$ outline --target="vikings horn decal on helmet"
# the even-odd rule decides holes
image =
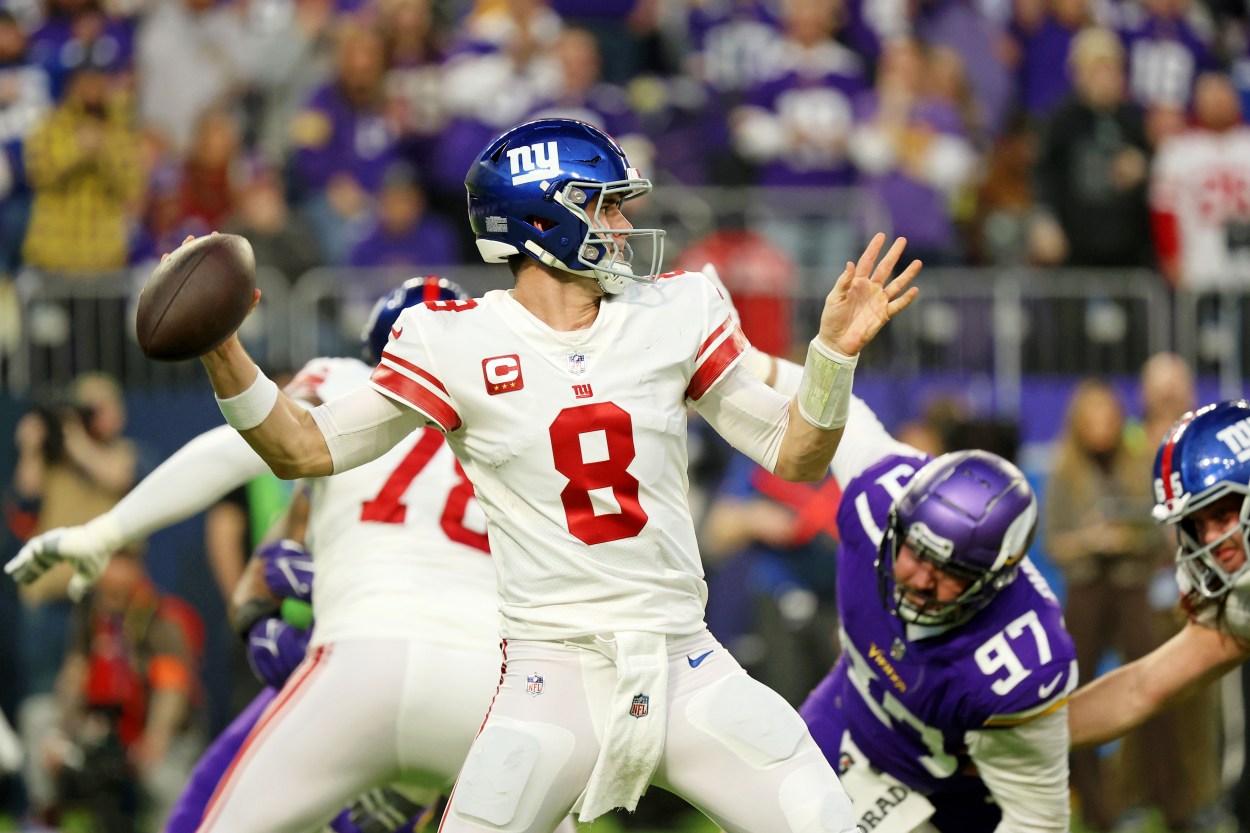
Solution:
[[[363,359],[370,364],[377,364],[391,336],[391,329],[402,311],[418,304],[436,301],[466,300],[469,295],[457,284],[447,279],[433,275],[410,278],[378,299],[368,317],[362,331]]]
[[[1250,401],[1232,400],[1207,406],[1185,414],[1171,427],[1156,456],[1153,475],[1156,505],[1152,514],[1157,522],[1176,525],[1178,533],[1177,565],[1197,593],[1208,599],[1218,599],[1227,593],[1247,568],[1247,561],[1232,570],[1221,565],[1216,555],[1231,535],[1239,535],[1243,552],[1250,552]],[[1241,496],[1239,522],[1220,538],[1205,545],[1199,539],[1193,516],[1195,512],[1229,496]]]
[[[594,276],[606,293],[617,294],[633,281],[648,281],[660,270],[665,232],[659,229],[614,229],[607,222],[608,209],[617,202],[632,199],[651,191],[651,183],[630,166],[621,147],[608,135],[585,122],[549,117],[514,127],[491,142],[472,165],[465,179],[470,221],[481,257],[487,262],[502,262],[522,252],[553,268]],[[635,258],[650,257],[645,269]]]
[[[1013,581],[1037,528],[1038,503],[1023,473],[1007,460],[983,450],[952,452],[932,460],[919,471],[892,508],[877,560],[879,590],[888,609],[902,620],[921,625],[950,625],[964,622],[990,602],[995,595]],[[917,601],[910,592],[905,594],[894,580],[893,570],[898,551],[905,544],[918,558],[932,563],[951,576],[968,580],[968,587],[953,601],[941,602],[934,598]]]

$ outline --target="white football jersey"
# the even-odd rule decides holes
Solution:
[[[414,637],[475,649],[498,641],[498,619],[494,569],[487,542],[485,518],[468,479],[439,430],[425,429],[413,433],[377,460],[344,473],[309,481],[311,508],[306,543],[316,565],[313,603],[316,620],[312,645],[351,639]],[[366,384],[372,368],[353,358],[310,361],[286,390],[324,399]]]
[[[471,301],[435,302],[403,311],[371,382],[377,390],[420,411],[447,434],[448,442],[465,465],[490,524],[505,638],[557,639],[628,630],[684,635],[702,629],[706,591],[687,494],[686,402],[697,402],[737,362],[747,343],[729,317],[730,308],[702,273],[675,273],[604,298],[592,327],[567,334],[552,330],[501,289]]]
[[[1222,133],[1192,131],[1168,139],[1155,157],[1151,201],[1154,210],[1175,215],[1181,248],[1180,255],[1185,287],[1193,289],[1218,289],[1244,286],[1250,279],[1250,127],[1241,126]]]

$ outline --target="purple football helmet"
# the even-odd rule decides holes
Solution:
[[[469,296],[459,285],[447,279],[432,274],[408,279],[398,287],[379,298],[366,321],[361,336],[364,347],[363,351],[365,362],[377,365],[391,336],[391,329],[402,311],[417,304],[438,301],[466,300]]]
[[[947,453],[929,462],[916,475],[892,507],[877,561],[879,591],[888,609],[905,622],[923,625],[957,625],[970,618],[1016,578],[1020,562],[1032,541],[1038,522],[1038,503],[1024,475],[1014,464],[989,452],[976,450]],[[950,576],[968,580],[968,587],[954,600],[943,603],[931,598],[919,605],[895,583],[893,570],[898,551],[906,544],[917,557],[933,564]]]
[[[633,281],[651,281],[662,260],[664,231],[657,229],[614,229],[603,219],[603,198],[619,198],[622,202],[648,193],[653,185],[631,166],[619,144],[606,133],[587,123],[565,118],[544,118],[513,127],[492,141],[479,155],[466,176],[469,216],[481,257],[488,263],[504,262],[514,255],[525,254],[553,268],[594,277],[606,293],[617,294]],[[635,264],[634,241],[650,244],[648,265]]]
[[[1207,406],[1183,415],[1170,429],[1157,454],[1154,467],[1155,519],[1161,523],[1175,524],[1178,532],[1177,565],[1195,592],[1208,599],[1217,599],[1225,595],[1250,566],[1250,559],[1231,571],[1220,564],[1215,554],[1230,536],[1239,535],[1243,552],[1250,553],[1250,401],[1232,400]],[[1205,545],[1199,540],[1192,514],[1229,496],[1241,496],[1239,522],[1220,538]]]

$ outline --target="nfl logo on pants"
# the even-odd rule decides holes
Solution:
[[[642,694],[638,694],[633,697],[630,711],[630,715],[636,718],[640,718],[646,716],[649,710],[649,696]]]

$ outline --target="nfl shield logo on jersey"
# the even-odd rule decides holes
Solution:
[[[630,711],[630,715],[636,718],[641,718],[646,716],[649,712],[649,696],[642,694],[638,694],[633,697]]]
[[[585,354],[575,353],[567,355],[568,369],[571,374],[575,376],[580,376],[586,371],[585,362]]]
[[[526,679],[526,693],[530,696],[538,696],[543,692],[544,686],[544,678],[540,674],[534,673],[528,675]]]

